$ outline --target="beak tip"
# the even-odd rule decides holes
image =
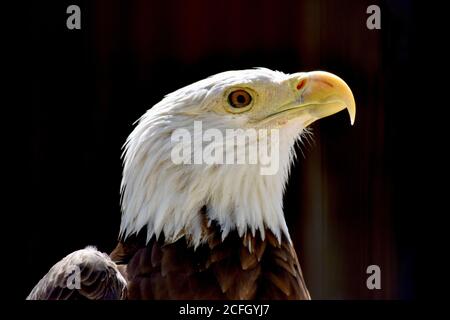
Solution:
[[[350,122],[353,127],[355,120],[355,115],[353,114],[354,115],[350,115]]]
[[[355,103],[353,98],[353,102],[349,105],[348,104],[347,108],[350,118],[350,122],[352,126],[354,125],[356,113],[356,108]]]

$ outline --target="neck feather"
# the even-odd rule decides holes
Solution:
[[[270,230],[280,242],[283,235],[290,241],[289,234],[283,212],[283,195],[291,163],[294,157],[294,145],[302,131],[297,122],[286,126],[280,131],[280,144],[279,169],[275,175],[262,175],[258,164],[209,165],[203,164],[179,165],[172,163],[170,136],[172,131],[163,118],[142,120],[129,137],[125,150],[122,186],[122,217],[120,233],[124,238],[137,233],[145,227],[147,231],[147,242],[154,236],[158,238],[163,235],[166,242],[173,242],[184,236],[191,239],[192,245],[196,247],[207,240],[204,235],[204,218],[208,224],[214,223],[220,226],[222,240],[232,231],[237,231],[241,237],[250,232],[254,235],[258,232],[263,240],[265,236],[265,230]]]

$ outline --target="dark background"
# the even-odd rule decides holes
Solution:
[[[412,160],[422,138],[410,136],[422,106],[418,95],[423,77],[417,79],[419,21],[417,8],[408,1],[317,1],[313,0],[277,1],[75,1],[36,2],[26,8],[30,23],[27,37],[29,65],[26,81],[32,89],[24,94],[30,99],[30,174],[26,201],[30,206],[23,221],[24,241],[22,283],[14,288],[14,295],[22,300],[53,264],[70,252],[91,244],[108,253],[115,246],[120,220],[119,191],[121,175],[121,148],[135,121],[167,93],[217,72],[262,66],[290,73],[320,69],[333,72],[345,79],[353,91],[357,105],[356,123],[352,128],[344,112],[313,124],[314,142],[305,145],[292,172],[285,198],[285,213],[311,295],[315,299],[412,299],[422,296],[421,262],[418,253],[422,249],[424,205],[420,200],[423,187],[418,182],[425,173]],[[372,264],[381,266],[382,290],[366,289],[366,267]],[[381,7],[382,30],[366,29],[366,9],[372,3]],[[68,30],[66,9],[71,3],[81,6],[81,30]]]

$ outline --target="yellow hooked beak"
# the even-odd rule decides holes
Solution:
[[[294,101],[288,103],[274,110],[269,117],[263,120],[272,120],[276,119],[282,121],[298,118],[302,118],[305,127],[317,120],[336,113],[347,108],[352,126],[355,119],[356,109],[354,97],[348,85],[339,77],[331,73],[320,71],[294,74],[288,82],[293,87],[296,92]]]

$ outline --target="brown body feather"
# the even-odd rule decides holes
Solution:
[[[218,227],[209,227],[206,243],[194,249],[184,237],[173,243],[168,244],[163,241],[153,239],[147,244],[138,237],[133,237],[119,243],[111,255],[112,260],[116,262],[128,281],[128,299],[230,299],[234,300],[249,299],[260,299],[264,300],[279,299],[310,299],[295,251],[291,243],[284,236],[280,244],[271,231],[266,230],[266,236],[263,241],[258,235],[239,237],[236,232],[232,232],[222,242]]]

